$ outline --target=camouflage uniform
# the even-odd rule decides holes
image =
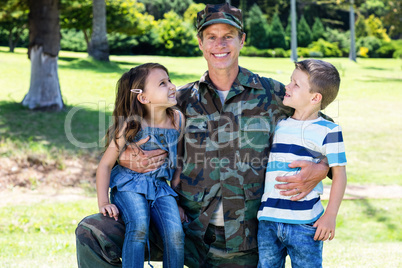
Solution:
[[[275,80],[261,77],[239,66],[239,73],[223,105],[206,71],[200,80],[182,87],[178,91],[178,105],[186,117],[186,124],[184,148],[184,164],[180,183],[176,190],[180,197],[180,205],[185,209],[190,221],[183,225],[186,236],[186,265],[190,267],[209,267],[213,265],[224,267],[234,267],[233,263],[243,268],[247,263],[239,263],[235,256],[240,252],[250,253],[254,256],[250,263],[251,268],[257,265],[257,231],[258,223],[256,217],[263,191],[263,186],[267,161],[274,129],[277,121],[289,115],[294,111],[288,107],[283,106],[282,101],[285,91],[284,86]],[[91,216],[83,220],[77,228],[77,250],[80,267],[90,267],[81,265],[80,259],[86,258],[80,250],[86,250],[86,254],[91,254],[90,258],[98,265],[100,258],[113,265],[109,260],[121,253],[112,247],[122,247],[122,241],[117,242],[109,237],[109,232],[120,223],[110,221],[111,225],[102,227],[107,233],[97,233],[105,222],[92,222],[92,227],[87,224]],[[210,218],[220,199],[222,199],[225,225],[220,231],[214,230],[215,234],[209,235],[211,231]],[[212,249],[214,241],[218,243],[227,257],[214,260]],[[120,239],[124,238],[124,233],[120,233]],[[97,239],[99,244],[94,243],[93,239]],[[224,260],[233,257],[231,261]],[[106,245],[101,243],[111,243]]]

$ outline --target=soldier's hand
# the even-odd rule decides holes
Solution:
[[[168,154],[165,150],[159,149],[154,150],[150,151],[145,151],[140,149],[139,146],[147,142],[150,137],[149,136],[146,138],[138,141],[135,146],[128,146],[126,150],[120,155],[119,160],[119,164],[122,166],[137,172],[140,173],[145,173],[156,169],[160,167],[164,162]]]

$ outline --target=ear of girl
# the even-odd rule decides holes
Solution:
[[[144,94],[140,93],[142,94],[138,94],[137,97],[138,101],[143,104],[147,104],[151,103]]]

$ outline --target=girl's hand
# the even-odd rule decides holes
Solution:
[[[101,213],[105,216],[107,216],[108,213],[110,217],[115,217],[113,218],[117,221],[118,219],[119,211],[117,207],[113,204],[106,204],[99,207],[100,214]]]
[[[324,213],[324,214],[321,218],[317,220],[313,226],[313,227],[317,227],[316,232],[314,238],[314,240],[318,240],[325,241],[329,238],[329,240],[332,240],[335,236],[336,217],[333,217]]]
[[[180,215],[181,220],[182,224],[184,222],[188,222],[188,218],[184,210],[181,206],[178,205],[178,207]]]

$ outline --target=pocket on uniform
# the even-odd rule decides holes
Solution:
[[[258,151],[262,151],[266,149],[269,143],[269,141],[272,131],[271,121],[266,117],[259,116],[255,117],[240,117],[239,122],[240,126],[239,127],[240,131],[239,136],[239,146],[242,148],[250,148]]]

